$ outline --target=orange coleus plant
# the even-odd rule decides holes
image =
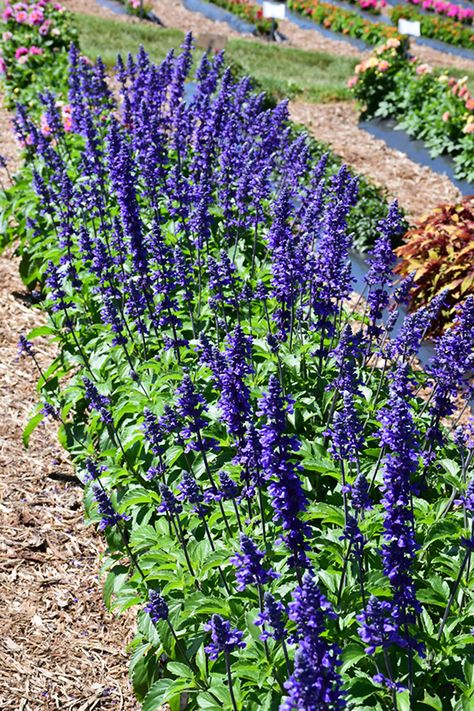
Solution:
[[[458,203],[441,205],[419,221],[417,225],[408,231],[404,237],[404,244],[395,251],[401,259],[395,270],[404,277],[413,272],[415,276],[415,285],[411,295],[410,310],[415,310],[428,304],[432,298],[445,289],[448,290],[447,304],[434,328],[433,333],[439,333],[451,322],[455,312],[455,307],[470,294],[474,294],[474,196],[465,198]]]

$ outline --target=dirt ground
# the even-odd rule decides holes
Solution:
[[[9,251],[0,257],[0,597],[0,629],[0,709],[7,711],[30,711],[53,709],[84,711],[107,709],[130,711],[139,708],[134,700],[127,673],[127,645],[133,636],[134,616],[132,612],[117,619],[105,609],[102,599],[102,585],[98,578],[103,547],[100,536],[83,522],[82,491],[57,440],[55,426],[51,423],[39,427],[32,436],[29,449],[23,448],[22,433],[37,398],[36,390],[37,374],[31,361],[18,358],[17,338],[41,324],[44,315],[32,308],[18,274],[18,259]],[[10,171],[18,164],[18,154],[11,130],[9,114],[0,109],[0,154],[7,158]],[[55,356],[52,348],[42,341],[37,347],[39,361],[45,366]],[[9,178],[2,169],[0,179],[5,184]]]

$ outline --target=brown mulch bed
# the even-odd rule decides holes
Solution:
[[[58,445],[55,424],[41,425],[32,436],[29,449],[25,450],[22,443],[22,432],[37,397],[35,386],[37,378],[32,361],[18,358],[16,345],[18,336],[43,322],[43,315],[29,306],[25,292],[19,279],[17,259],[8,254],[0,258],[0,409],[0,568],[0,625],[4,632],[0,641],[0,707],[10,711],[42,709],[69,709],[73,710],[112,709],[132,711],[137,708],[128,680],[126,647],[133,629],[133,612],[116,620],[104,607],[98,574],[103,544],[93,527],[86,528],[83,518],[82,492],[64,452]],[[51,347],[38,341],[38,358],[45,365],[52,359]]]
[[[389,148],[382,140],[376,139],[358,127],[358,114],[354,102],[343,102],[328,104],[314,104],[292,101],[290,105],[291,117],[296,121],[306,125],[316,138],[329,144],[337,154],[357,171],[372,179],[375,184],[386,189],[389,199],[397,198],[401,206],[407,211],[409,218],[418,218],[442,202],[451,202],[460,198],[460,193],[446,176],[439,175],[431,170],[412,161],[402,152]]]

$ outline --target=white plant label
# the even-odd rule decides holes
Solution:
[[[419,21],[412,21],[400,18],[398,22],[398,33],[417,37],[421,37],[421,27]]]
[[[286,7],[285,3],[281,2],[273,2],[270,0],[263,0],[263,16],[266,18],[270,18],[284,20],[286,15]]]

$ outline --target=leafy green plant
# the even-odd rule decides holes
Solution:
[[[397,119],[399,127],[407,131],[409,135],[423,140],[433,157],[442,154],[447,154],[452,157],[457,178],[474,181],[474,99],[467,86],[467,76],[460,79],[451,77],[439,70],[434,70],[407,53],[406,45],[397,39],[392,39],[375,50],[370,58],[357,65],[354,77],[348,81],[361,107],[364,118],[383,117],[392,117]]]
[[[27,0],[27,2],[12,5],[7,1],[2,16],[2,32],[0,36],[0,73],[6,92],[7,105],[11,107],[18,101],[29,104],[38,101],[38,92],[48,86],[55,86],[57,92],[67,86],[66,78],[67,72],[67,51],[71,42],[77,42],[77,33],[72,23],[70,14],[57,3],[50,0]]]
[[[264,36],[268,37],[272,34],[273,24],[272,20],[264,17],[262,8],[257,3],[252,0],[210,0],[210,2],[229,11],[250,23],[255,25],[257,33]],[[278,23],[275,23],[275,27],[278,27]]]
[[[361,40],[372,46],[390,38],[400,37],[396,28],[384,23],[371,22],[355,12],[341,8],[319,0],[288,0],[289,8],[304,15],[308,16],[317,23],[332,31]]]
[[[474,198],[469,197],[456,204],[441,205],[419,221],[404,237],[405,244],[397,249],[397,254],[401,259],[394,270],[403,277],[414,272],[414,288],[410,296],[409,308],[413,311],[426,305],[444,290],[448,291],[447,301],[431,332],[436,333],[451,324],[456,313],[456,307],[470,295],[474,294]]]

